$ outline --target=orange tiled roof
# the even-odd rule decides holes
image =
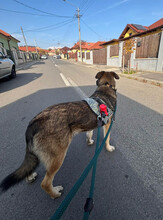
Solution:
[[[91,47],[95,44],[94,43],[86,42],[81,42],[81,45],[82,49],[89,50],[90,48]],[[70,49],[80,49],[80,43],[78,42]]]
[[[0,29],[0,34],[1,34],[7,37],[8,38],[12,38],[16,40],[17,42],[21,42],[6,32]]]
[[[161,18],[161,19],[157,21],[151,25],[150,24],[149,29],[157,28],[158,27],[162,25],[163,25],[163,18]]]
[[[99,41],[95,43],[90,47],[90,50],[96,49],[100,49],[104,47],[99,45],[106,43],[104,42],[106,41]]]
[[[28,47],[28,51],[31,52],[36,52],[36,47],[34,46],[27,46]],[[19,45],[19,50],[24,51],[26,52],[27,50],[26,51],[26,46],[20,46]],[[44,50],[42,51],[49,52],[47,49],[44,49],[37,47],[37,51]]]
[[[163,26],[163,18],[161,18],[161,19],[157,21],[151,25],[149,27],[135,24],[127,24],[125,28],[119,38],[119,39],[123,38],[125,34],[129,28],[133,29],[137,34],[142,33],[146,31],[154,29],[161,26],[162,24]]]
[[[36,47],[32,46],[27,46],[28,47],[28,51],[31,52],[36,52]],[[26,46],[20,46],[19,45],[19,50],[27,52],[25,51],[27,51]]]

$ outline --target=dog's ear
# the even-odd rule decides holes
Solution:
[[[101,71],[97,73],[95,77],[96,79],[100,79],[103,75],[105,72],[106,71]]]
[[[112,76],[116,79],[119,79],[118,73],[117,75],[115,72],[110,72]]]

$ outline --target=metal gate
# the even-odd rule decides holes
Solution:
[[[93,50],[93,64],[105,64],[106,66],[107,62],[107,48],[103,48],[98,50]]]

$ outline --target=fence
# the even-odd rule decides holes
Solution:
[[[107,64],[107,49],[105,48],[104,48],[97,50],[93,50],[93,64]]]
[[[39,58],[39,54],[30,52],[19,51],[15,49],[11,50],[8,50],[3,47],[0,46],[0,53],[1,51],[4,55],[8,55],[11,60],[17,65],[20,65],[18,64],[29,62],[27,61],[38,60]]]
[[[143,37],[140,38],[139,36],[137,39],[136,54],[136,58],[158,58],[158,53],[159,49],[160,39],[161,33],[157,33],[157,34],[150,35]]]

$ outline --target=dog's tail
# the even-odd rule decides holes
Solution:
[[[29,150],[28,146],[27,145],[25,157],[23,162],[19,168],[14,172],[7,176],[0,184],[1,193],[3,191],[7,191],[9,188],[18,183],[26,177],[30,175],[35,169],[38,166],[39,162],[38,158],[34,153]]]

